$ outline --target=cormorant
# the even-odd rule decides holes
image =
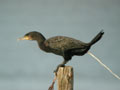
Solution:
[[[61,56],[65,59],[64,60],[61,64],[60,63],[57,67],[55,71],[56,73],[58,70],[58,68],[62,66],[63,67],[70,59],[71,61],[72,56],[77,55],[77,56],[81,56],[85,54],[86,54],[93,44],[94,44],[101,39],[102,35],[104,34],[103,30],[101,31],[88,43],[83,42],[79,40],[76,40],[76,39],[64,36],[57,36],[47,39],[39,32],[35,31],[30,32],[24,35],[24,37],[18,39],[21,40],[36,40],[38,44],[38,45],[40,48],[42,50],[49,53],[53,53]]]

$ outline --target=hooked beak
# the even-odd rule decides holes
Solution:
[[[21,40],[32,40],[31,37],[27,36],[25,36],[17,39],[18,41]]]

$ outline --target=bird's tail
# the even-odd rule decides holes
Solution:
[[[101,38],[104,33],[102,29],[91,41],[89,44],[90,44],[90,46],[94,44],[101,39]]]

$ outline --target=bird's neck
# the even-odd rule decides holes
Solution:
[[[46,52],[48,52],[48,48],[46,47],[44,43],[46,39],[42,34],[40,35],[39,36],[37,40],[36,40],[40,49]]]
[[[46,52],[48,52],[48,50],[44,43],[45,39],[44,41],[40,42],[42,41],[37,41],[38,45],[40,49]]]
[[[43,43],[45,43],[43,42],[47,39],[41,34],[39,34],[35,40],[36,40],[39,45],[41,45]]]

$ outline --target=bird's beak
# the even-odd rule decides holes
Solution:
[[[27,36],[25,36],[17,39],[18,41],[21,40],[32,40],[31,37]]]

